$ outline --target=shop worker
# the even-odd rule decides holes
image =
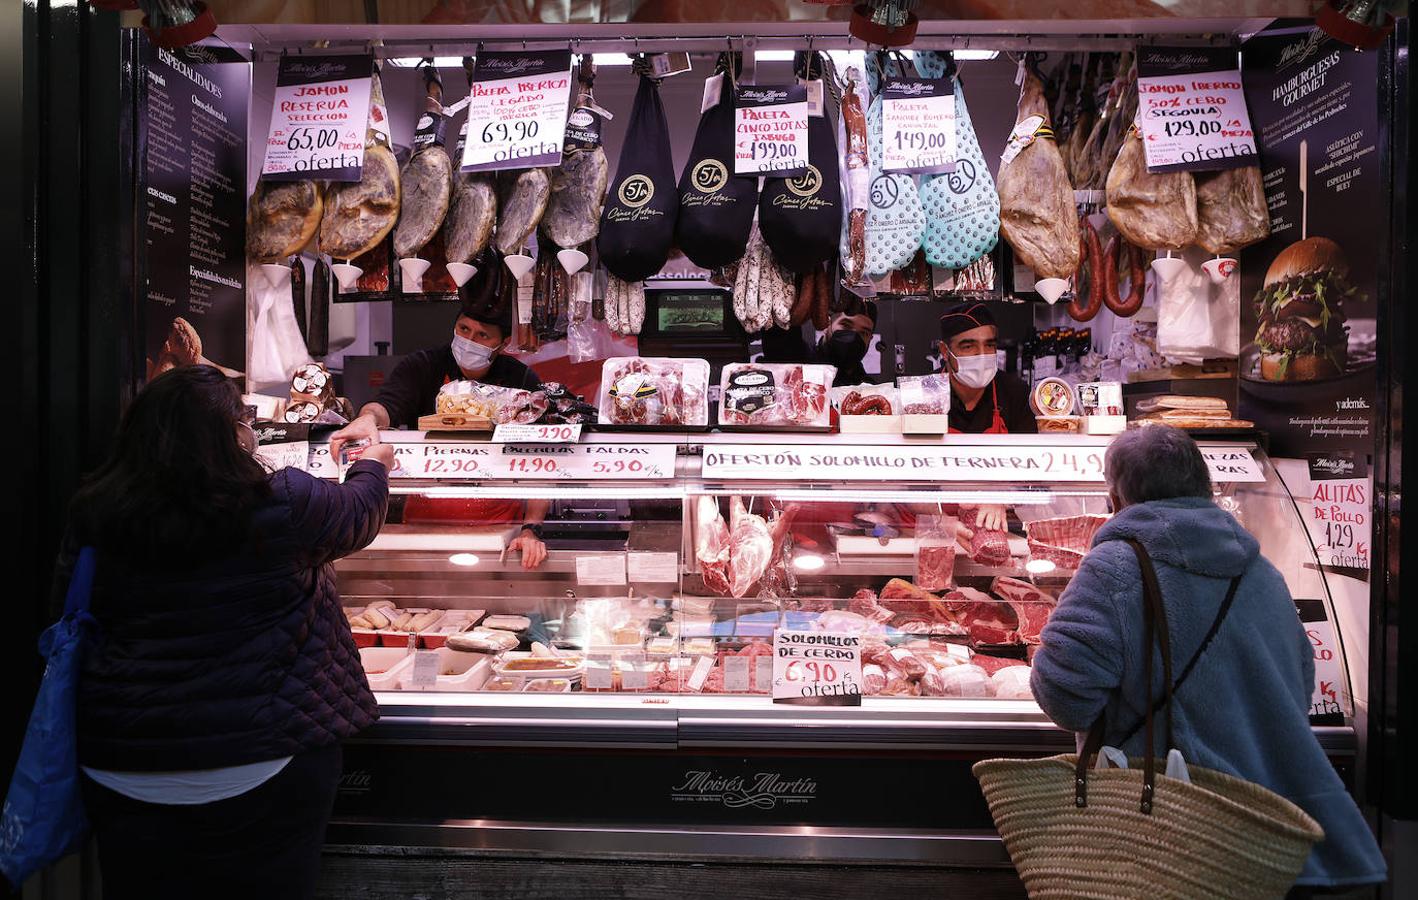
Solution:
[[[866,372],[863,362],[875,334],[878,315],[877,303],[870,301],[856,301],[855,305],[834,316],[814,347],[808,348],[799,328],[765,330],[762,334],[764,362],[796,362],[833,365],[836,369],[833,386],[850,386],[871,383],[875,380]]]
[[[998,328],[992,314],[984,303],[976,301],[953,306],[940,318],[941,338],[939,346],[945,369],[950,373],[952,393],[948,430],[952,433],[979,434],[1037,433],[1037,426],[1028,400],[1029,388],[1023,381],[1009,373],[999,372],[997,358]]]
[[[495,292],[489,302],[467,294],[455,321],[450,343],[418,351],[401,360],[383,383],[374,400],[364,405],[354,421],[330,437],[331,455],[336,458],[343,442],[374,436],[380,428],[416,428],[420,416],[435,414],[437,394],[446,383],[465,379],[508,388],[539,390],[542,385],[534,371],[523,363],[502,353],[511,333],[511,305],[498,302]],[[411,496],[404,509],[404,521],[493,524],[521,521],[522,528],[506,549],[520,553],[524,568],[538,567],[547,556],[542,538],[542,526],[549,504],[547,500],[435,500]]]

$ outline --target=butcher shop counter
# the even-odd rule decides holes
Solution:
[[[1107,439],[1072,436],[949,436],[943,439],[831,435],[601,434],[572,445],[503,446],[477,439],[399,432],[390,520],[372,546],[336,564],[340,587],[381,711],[381,721],[350,745],[330,838],[335,843],[605,854],[853,860],[988,865],[1008,862],[969,766],[983,757],[1068,752],[1074,739],[1049,723],[1028,692],[1028,664],[1042,626],[1107,512],[1101,460]],[[1327,587],[1294,501],[1263,451],[1251,441],[1203,443],[1221,505],[1235,514],[1285,575],[1305,617],[1335,623]],[[780,629],[861,633],[864,696],[859,707],[804,707],[772,703],[772,635]],[[1316,691],[1316,732],[1341,772],[1349,774],[1356,748],[1340,640],[1337,701]],[[548,500],[546,563],[530,570],[505,550],[527,499]],[[335,476],[321,447],[312,447],[311,470]]]

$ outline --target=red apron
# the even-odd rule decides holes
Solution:
[[[1000,414],[997,395],[997,386],[992,383],[991,388],[993,411],[993,416],[991,426],[981,433],[988,434],[1008,434],[1009,430]],[[956,434],[964,433],[959,430],[954,428],[949,428],[947,433]]]

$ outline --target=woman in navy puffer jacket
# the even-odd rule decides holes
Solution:
[[[269,474],[252,455],[256,436],[242,421],[238,388],[211,366],[178,368],[151,381],[127,410],[108,461],[87,480],[74,500],[54,592],[62,598],[78,547],[95,546],[97,561],[91,608],[100,628],[85,657],[78,704],[79,760],[85,774],[85,800],[97,839],[105,895],[109,898],[305,898],[313,893],[324,831],[341,771],[340,742],[372,723],[378,714],[340,605],[331,562],[371,543],[386,517],[392,447],[373,444],[339,485],[288,468]]]
[[[1142,673],[1143,598],[1139,562],[1125,539],[1139,540],[1154,562],[1166,609],[1174,664],[1179,670],[1196,652],[1217,616],[1232,579],[1240,578],[1235,598],[1214,639],[1173,699],[1172,712],[1176,743],[1188,762],[1258,783],[1298,804],[1324,827],[1325,837],[1312,853],[1298,883],[1304,889],[1366,885],[1386,880],[1386,865],[1368,825],[1341,782],[1311,730],[1308,717],[1314,680],[1313,651],[1281,573],[1260,554],[1257,540],[1213,501],[1209,470],[1194,440],[1170,427],[1151,427],[1119,435],[1106,451],[1105,470],[1115,514],[1095,535],[1092,547],[1042,633],[1042,644],[1033,661],[1031,685],[1041,708],[1061,727],[1084,733],[1102,713],[1106,715],[1106,743],[1134,756],[1144,755],[1144,733],[1126,734],[1143,718],[1148,696]],[[1152,697],[1162,693],[1159,655]],[[1160,732],[1157,753],[1166,752]]]

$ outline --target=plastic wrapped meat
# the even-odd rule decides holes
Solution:
[[[883,624],[895,617],[896,613],[879,603],[875,593],[867,589],[858,591],[848,603],[848,611],[874,622]]]
[[[961,507],[961,522],[973,532],[969,547],[970,555],[974,562],[983,566],[997,567],[1007,565],[1011,557],[1007,532],[1000,530],[990,530],[982,529],[977,526],[977,509],[969,507]]]
[[[621,357],[606,360],[603,366],[599,400],[599,418],[602,423],[674,426],[703,426],[708,424],[707,397],[709,366],[707,361],[696,359]]]
[[[1033,696],[1030,686],[1030,668],[1026,666],[1012,666],[1001,668],[990,677],[991,685],[991,691],[998,699],[1015,699],[1032,700]]]
[[[720,424],[746,426],[783,427],[825,427],[830,425],[829,388],[837,372],[833,366],[759,363],[745,364],[724,365],[721,384]]]
[[[699,499],[696,514],[696,556],[701,574],[708,588],[718,594],[727,596],[731,589],[729,577],[730,551],[730,531],[720,512],[717,500],[710,495],[702,495]]]
[[[991,592],[1003,599],[1014,609],[1019,622],[1018,630],[1019,638],[1025,644],[1039,644],[1042,629],[1056,606],[1056,598],[1025,581],[1007,577],[997,577],[991,585]]]
[[[863,668],[863,693],[869,696],[880,694],[887,684],[887,676],[885,671],[881,666],[873,664],[865,664]]]
[[[441,415],[461,414],[489,419],[497,424],[530,424],[538,421],[548,410],[549,404],[545,393],[504,387],[473,381],[454,381],[442,386],[436,398],[436,412]]]
[[[1018,617],[1008,604],[999,602],[985,593],[966,587],[960,587],[945,595],[944,602],[954,620],[967,629],[972,641],[978,644],[999,644],[1018,643]]]
[[[1024,660],[999,657],[982,654],[974,654],[971,659],[971,665],[979,668],[991,676],[1004,668],[1013,667],[1019,667],[1028,670],[1028,666]]]
[[[992,681],[984,669],[974,665],[962,665],[940,671],[942,687],[945,696],[974,697],[987,697],[991,695]]]
[[[730,593],[737,598],[743,598],[752,586],[765,574],[773,558],[774,541],[767,524],[763,518],[748,512],[740,498],[736,496],[731,498],[730,517]]]

